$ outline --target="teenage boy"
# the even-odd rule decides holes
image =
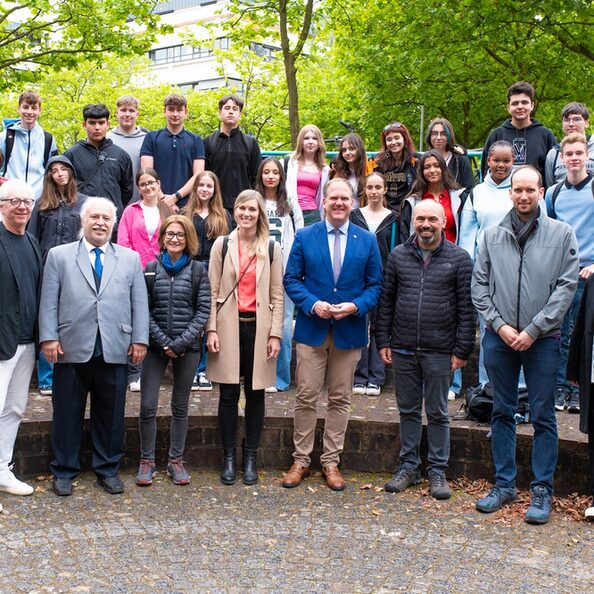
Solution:
[[[583,134],[573,133],[563,139],[560,146],[562,160],[566,169],[566,179],[548,189],[546,199],[547,210],[550,217],[565,222],[571,226],[577,238],[580,268],[578,285],[571,305],[564,318],[561,333],[560,356],[557,378],[557,390],[555,398],[555,408],[559,411],[566,409],[571,413],[576,414],[580,412],[579,392],[577,387],[571,386],[566,377],[566,369],[570,338],[577,315],[586,279],[594,273],[594,229],[592,225],[594,218],[594,195],[593,178],[586,168],[588,157],[588,147],[586,138]]]
[[[589,126],[589,113],[588,109],[584,104],[576,102],[566,104],[561,113],[563,131],[566,137],[573,133],[578,133],[587,137],[587,130]],[[560,145],[555,145],[549,152],[546,159],[545,170],[545,183],[549,187],[556,183],[564,180],[567,175],[567,170],[561,155]],[[594,175],[594,133],[587,138],[587,155],[586,168],[589,174]]]
[[[131,200],[133,187],[132,162],[127,152],[114,144],[112,140],[105,137],[109,128],[110,111],[104,104],[89,104],[83,110],[83,126],[88,137],[79,141],[64,154],[71,161],[76,173],[78,191],[84,194],[109,198],[116,206],[118,220],[124,207]]]
[[[513,144],[514,166],[529,164],[537,168],[542,176],[544,173],[546,156],[555,143],[555,138],[552,132],[536,120],[530,118],[534,108],[535,90],[528,82],[518,82],[509,87],[507,94],[508,103],[507,110],[511,117],[502,125],[491,132],[484,146],[481,166],[483,177],[488,170],[487,158],[490,145],[497,140],[505,140]]]
[[[184,123],[188,116],[188,109],[186,97],[174,93],[167,96],[164,101],[164,112],[166,120],[166,127],[162,129],[148,133],[144,139],[140,152],[140,167],[152,167],[158,172],[165,201],[175,212],[186,204],[192,191],[193,182],[196,175],[204,170],[204,144],[201,137],[185,129]]]
[[[218,106],[221,125],[220,130],[214,132],[205,139],[206,161],[207,169],[216,173],[220,181],[224,206],[232,212],[234,202],[236,197],[241,191],[254,187],[261,158],[260,148],[255,138],[244,133],[239,128],[239,124],[242,114],[244,103],[242,99],[235,95],[228,95],[219,100]]]
[[[7,178],[20,179],[30,185],[33,189],[35,200],[41,195],[46,164],[50,157],[57,154],[57,149],[55,141],[50,133],[43,130],[38,122],[42,109],[40,95],[33,91],[25,91],[20,95],[17,109],[20,118],[16,120],[4,120],[5,129],[0,136],[0,148],[4,155],[4,174]]]
[[[135,181],[140,165],[140,150],[144,139],[148,132],[145,128],[137,127],[137,119],[139,115],[139,101],[131,95],[124,95],[117,100],[116,105],[116,113],[118,124],[107,133],[107,138],[112,140],[115,144],[127,152],[131,159],[133,171],[133,178]],[[132,201],[138,201],[140,197],[138,189],[134,183],[134,186]]]

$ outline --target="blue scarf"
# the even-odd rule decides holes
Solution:
[[[162,265],[170,276],[176,276],[181,270],[189,261],[189,256],[184,252],[175,263],[172,262],[168,252],[164,250],[161,260]]]

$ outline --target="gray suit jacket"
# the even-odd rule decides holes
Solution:
[[[40,311],[40,342],[58,340],[65,354],[58,360],[65,363],[80,363],[89,361],[93,353],[98,328],[101,336],[104,361],[108,363],[127,364],[127,352],[131,343],[148,344],[149,321],[147,292],[139,255],[130,249],[109,243],[106,251],[100,288],[97,292],[92,267],[82,240],[53,248],[49,252],[44,270]]]

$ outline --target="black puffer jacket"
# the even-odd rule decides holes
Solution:
[[[200,347],[200,338],[209,315],[211,299],[208,276],[201,262],[190,260],[176,276],[170,276],[161,263],[159,256],[156,265],[156,269],[152,291],[149,290],[149,322],[150,348],[162,349],[167,346],[173,350],[176,355],[180,355],[187,351],[197,351]],[[195,303],[192,303],[192,266],[201,268],[201,277],[196,296]]]
[[[375,336],[378,349],[387,347],[415,351],[430,351],[452,354],[467,361],[473,349],[476,329],[476,312],[471,299],[470,285],[473,267],[472,262],[466,251],[446,240],[424,262],[416,246],[416,238],[413,236],[392,251],[385,269],[383,285],[376,322]]]

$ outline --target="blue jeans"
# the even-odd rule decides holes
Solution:
[[[557,388],[565,388],[570,390],[571,386],[566,378],[566,371],[569,349],[569,345],[574,325],[578,312],[585,283],[585,279],[579,278],[577,289],[572,302],[564,318],[561,333],[560,357],[557,378]]]
[[[53,364],[48,362],[41,351],[40,351],[37,363],[37,367],[38,387],[52,387],[53,381]]]
[[[560,342],[556,337],[540,338],[527,351],[516,351],[507,346],[495,332],[486,330],[483,341],[485,363],[494,391],[493,413],[491,422],[492,432],[492,452],[495,469],[496,485],[503,488],[514,488],[516,476],[516,426],[514,418],[518,403],[518,380],[521,366],[523,366],[527,386],[531,420],[534,430],[532,453],[532,470],[534,479],[531,483],[532,488],[538,485],[544,486],[552,496],[553,490],[553,478],[557,460],[558,445],[556,420],[554,404],[555,384],[559,360]]]
[[[290,369],[292,348],[294,304],[285,292],[285,299],[283,325],[283,333],[280,351],[277,359],[276,372],[276,386],[280,391],[288,390],[291,382]]]
[[[402,466],[415,470],[421,466],[420,449],[422,434],[422,404],[425,399],[425,410],[427,418],[428,470],[445,471],[449,460],[450,446],[450,439],[448,405],[448,387],[451,381],[451,357],[447,354],[431,352],[409,355],[392,351],[395,389],[400,418],[400,462]]]
[[[371,383],[377,386],[383,386],[385,381],[385,365],[380,357],[375,340],[373,329],[369,327],[369,344],[361,349],[361,357],[355,371],[353,383],[358,384],[367,385]],[[368,327],[375,325],[376,310],[374,309],[367,317]]]

